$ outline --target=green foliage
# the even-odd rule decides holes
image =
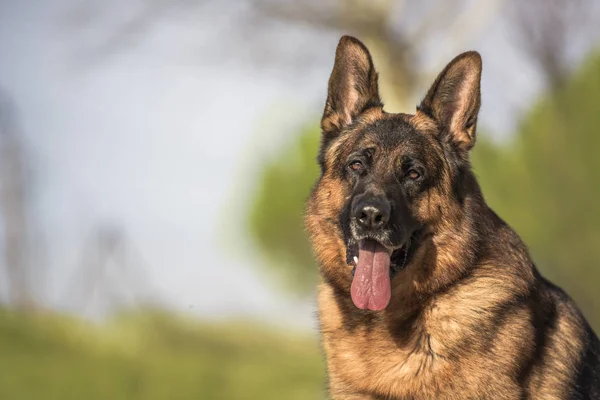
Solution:
[[[79,321],[55,316],[26,317],[0,311],[0,399],[90,400],[215,399],[320,399],[324,397],[324,371],[316,340],[280,334],[248,325],[206,325],[178,319],[162,314],[141,314],[123,318],[110,326],[101,328],[86,325]]]
[[[544,274],[565,289],[580,305],[593,326],[600,330],[600,293],[597,288],[600,277],[600,214],[598,207],[600,196],[600,135],[596,131],[600,124],[600,57],[593,57],[562,87],[548,93],[526,114],[512,140],[502,144],[493,143],[482,134],[472,154],[473,165],[489,204],[503,218],[516,229],[530,247],[535,260]],[[316,270],[302,229],[301,216],[304,201],[318,172],[314,160],[317,151],[319,135],[317,128],[302,131],[296,142],[265,166],[264,178],[252,209],[250,221],[251,230],[260,247],[278,267],[289,272],[294,283],[302,282],[301,289],[314,280]]]
[[[303,130],[294,143],[265,165],[263,177],[258,187],[249,215],[249,226],[252,236],[277,272],[283,275],[296,292],[305,293],[314,286],[317,270],[303,226],[303,217],[305,201],[319,173],[316,157],[320,136],[318,127],[308,127]]]

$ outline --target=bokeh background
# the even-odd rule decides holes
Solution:
[[[479,140],[471,158],[489,204],[526,240],[540,270],[574,297],[597,332],[600,326],[600,3],[592,0],[418,0],[251,0],[229,1],[187,0],[0,0],[0,399],[324,399],[324,368],[316,332],[314,291],[317,274],[301,224],[302,205],[318,172],[315,160],[319,123],[336,44],[342,34],[353,34],[369,45],[380,73],[382,93],[388,111],[411,112],[435,76],[458,52],[476,48],[484,59]]]

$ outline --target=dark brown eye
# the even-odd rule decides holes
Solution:
[[[410,179],[415,180],[419,178],[420,178],[421,174],[417,171],[414,169],[410,169],[407,173],[407,175]]]
[[[358,160],[353,160],[355,161],[350,162],[348,166],[348,168],[352,170],[352,171],[359,172],[363,170],[364,168],[364,166],[362,162]]]

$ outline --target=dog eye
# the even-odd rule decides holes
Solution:
[[[419,179],[421,175],[417,170],[413,169],[409,169],[411,170],[408,170],[406,176],[413,180]]]
[[[363,170],[364,168],[364,166],[362,162],[358,160],[353,160],[355,161],[350,162],[348,166],[348,168],[352,170],[352,171],[359,172]]]

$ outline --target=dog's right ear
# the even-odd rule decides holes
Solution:
[[[351,36],[343,36],[337,47],[334,67],[329,82],[327,99],[323,116],[321,122],[321,127],[324,135],[323,139],[325,143],[339,134],[344,128],[353,123],[360,114],[371,107],[382,107],[378,89],[378,78],[369,51],[363,43]]]

